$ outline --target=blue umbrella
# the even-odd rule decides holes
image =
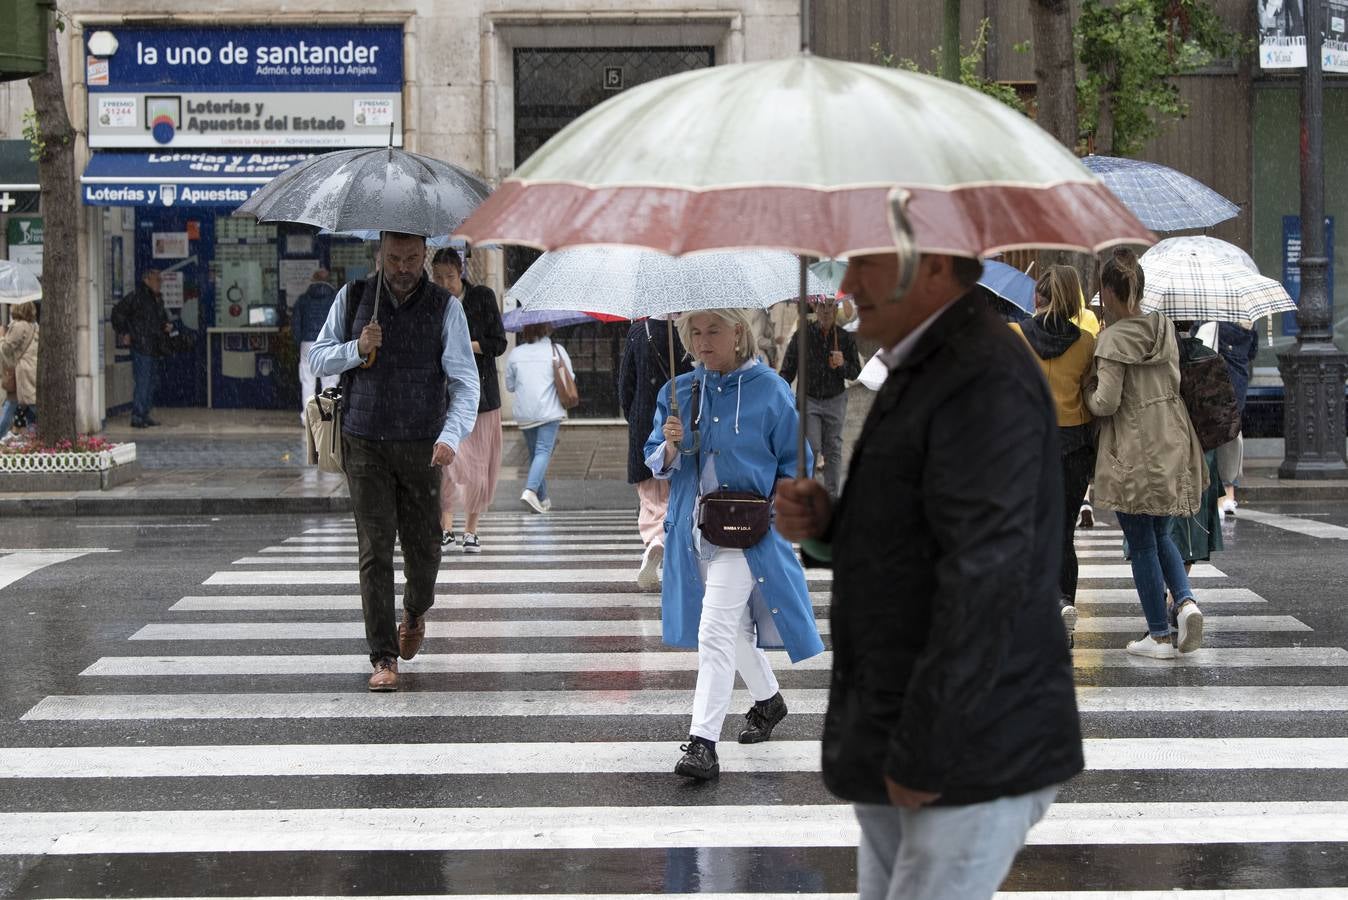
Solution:
[[[1112,192],[1132,211],[1144,225],[1156,231],[1173,231],[1208,227],[1239,215],[1240,207],[1192,177],[1160,164],[1132,159],[1090,155],[1080,160],[1099,177]]]
[[[579,324],[596,322],[595,318],[582,312],[568,311],[514,309],[504,314],[502,321],[506,331],[518,332],[528,325],[549,324],[556,328]]]
[[[1028,314],[1033,314],[1035,307],[1035,280],[1014,267],[1004,263],[990,260],[984,262],[983,273],[977,282],[990,291]]]

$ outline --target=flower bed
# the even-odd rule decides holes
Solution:
[[[139,473],[135,443],[115,444],[97,436],[82,436],[74,441],[62,441],[51,447],[40,446],[33,437],[0,444],[0,492],[32,492],[105,489],[135,478]]]

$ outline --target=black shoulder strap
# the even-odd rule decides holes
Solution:
[[[345,325],[344,334],[347,341],[352,340],[352,331],[357,313],[363,298],[364,287],[366,282],[362,279],[350,283],[347,287],[345,314]]]

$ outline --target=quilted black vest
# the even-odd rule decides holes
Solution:
[[[367,440],[419,441],[435,439],[443,427],[447,410],[447,381],[442,368],[444,316],[452,295],[423,276],[419,284],[397,308],[387,290],[378,291],[377,276],[349,285],[347,300],[357,303],[349,335],[354,340],[372,319],[376,297],[380,302],[378,321],[383,331],[383,343],[372,368],[354,368],[344,373],[345,408],[342,423],[343,432]]]

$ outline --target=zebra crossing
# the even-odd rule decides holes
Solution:
[[[423,651],[401,667],[398,694],[369,694],[353,525],[336,519],[308,521],[285,536],[259,535],[257,546],[194,579],[200,585],[130,631],[118,652],[102,655],[6,725],[41,739],[0,749],[0,858],[37,858],[22,897],[333,896],[580,897],[702,893],[719,898],[844,897],[854,888],[855,819],[819,783],[818,732],[827,701],[829,653],[795,666],[770,651],[792,713],[766,745],[721,744],[722,777],[704,786],[671,775],[687,726],[697,654],[662,646],[658,596],[635,590],[640,547],[632,512],[558,512],[546,517],[497,513],[484,518],[480,556],[447,549]],[[1129,657],[1121,646],[1144,628],[1115,529],[1078,531],[1082,583],[1074,658],[1088,765],[1034,830],[1004,889],[1004,897],[1154,898],[1181,888],[1186,896],[1268,900],[1348,897],[1348,648],[1319,643],[1312,627],[1213,565],[1195,566],[1196,590],[1207,615],[1204,649],[1171,662]],[[829,573],[809,572],[810,589],[827,645]]]

